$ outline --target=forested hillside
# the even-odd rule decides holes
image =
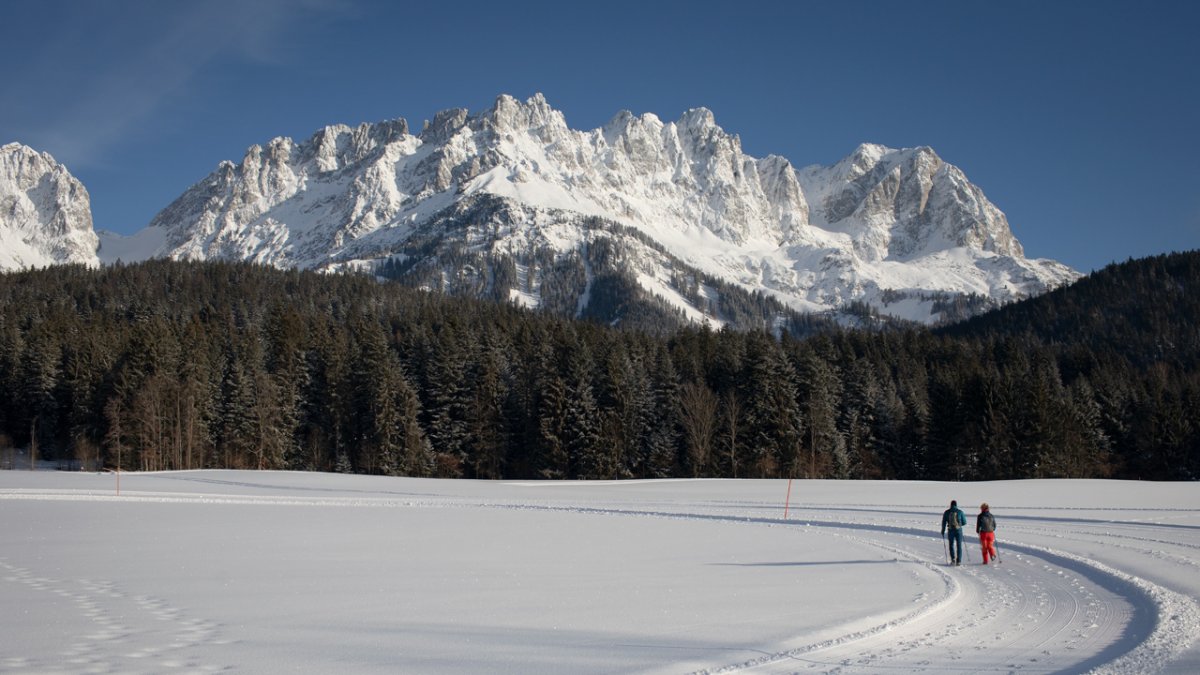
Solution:
[[[1159,363],[1194,372],[1200,365],[1200,251],[1157,256],[1111,265],[1080,280],[1074,284],[943,329],[945,335],[960,336],[1032,334],[1042,341],[1062,345],[1077,344],[1093,352],[1113,353],[1145,369]]]
[[[672,476],[975,479],[1106,476],[1164,479],[1200,478],[1200,378],[1197,374],[1197,253],[1118,265],[1044,298],[947,330],[834,331],[802,339],[728,330],[685,329],[663,336],[568,320],[500,304],[447,297],[355,275],[331,276],[238,264],[154,262],[96,269],[70,265],[0,276],[0,446],[16,446],[46,458],[76,459],[141,470],[213,467],[308,469],[427,476],[495,478],[633,478]]]

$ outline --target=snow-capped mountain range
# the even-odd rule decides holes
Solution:
[[[276,266],[328,270],[389,268],[397,275],[419,275],[422,285],[544,306],[550,269],[566,260],[576,281],[566,304],[585,315],[596,280],[613,273],[689,317],[719,324],[728,319],[718,296],[735,290],[766,295],[799,312],[839,311],[853,303],[904,318],[933,323],[946,299],[980,295],[993,305],[1036,294],[1078,278],[1076,271],[1054,261],[1026,259],[1002,212],[956,168],[927,148],[897,150],[865,144],[834,166],[797,168],[780,156],[756,159],[743,153],[739,138],[722,130],[706,108],[690,109],[675,123],[623,111],[598,130],[569,129],[563,115],[537,95],[524,102],[502,95],[491,109],[473,115],[462,109],[443,110],[416,135],[402,119],[357,126],[328,126],[301,143],[283,137],[250,148],[240,162],[223,162],[130,238],[101,233],[98,261],[131,261],[154,257],[249,260]],[[10,219],[10,212],[43,216],[48,236],[62,230],[64,218],[43,207],[46,190],[28,175],[69,175],[44,155],[5,145],[0,191],[5,201],[0,233],[8,267],[39,263],[14,256],[10,231],[28,232],[33,215]],[[48,243],[39,244],[61,261],[80,260],[85,250]],[[14,173],[12,157],[38,157],[46,166]],[[86,193],[79,185],[73,207],[56,212],[87,213]]]

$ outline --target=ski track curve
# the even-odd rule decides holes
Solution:
[[[855,532],[845,537],[925,565],[948,578],[949,591],[902,618],[745,661],[699,669],[696,674],[745,672],[762,673],[830,672],[835,673],[912,672],[947,672],[946,661],[954,673],[1028,672],[1146,673],[1161,670],[1190,646],[1200,625],[1200,607],[1192,598],[1091,559],[1062,550],[1015,542],[1003,546],[1009,563],[987,567],[967,565],[948,572],[928,555],[929,529],[872,521],[797,519],[649,510],[525,505],[505,508],[546,509],[612,515],[730,521],[773,526],[798,526]],[[917,548],[894,545],[896,535],[914,540]],[[1081,654],[1076,660],[1063,654]]]
[[[1200,608],[1194,598],[1076,553],[1013,539],[1014,534],[1038,532],[1035,522],[1014,522],[1001,549],[1001,565],[948,568],[928,526],[916,526],[931,516],[914,512],[908,520],[886,507],[797,507],[797,511],[850,514],[849,518],[772,517],[764,504],[699,503],[681,511],[677,502],[659,509],[565,505],[551,501],[484,500],[409,493],[357,497],[220,495],[216,494],[137,493],[119,496],[72,490],[13,490],[0,493],[1,499],[134,501],[396,508],[489,508],[542,510],[628,517],[702,520],[782,528],[815,528],[929,568],[943,581],[941,591],[904,616],[862,628],[863,621],[824,632],[814,641],[801,634],[783,646],[756,645],[754,658],[706,667],[694,673],[920,673],[924,672],[997,673],[1091,672],[1118,675],[1159,671],[1191,646],[1200,627]],[[1164,545],[1195,550],[1199,545],[1123,531],[1113,534],[1112,528],[1161,527],[1152,523],[1088,521],[1092,525],[1110,528],[1093,536],[1114,536],[1126,550],[1192,567],[1200,566],[1191,558],[1163,553]],[[61,588],[68,582],[43,579],[0,561],[1,580],[51,592],[73,600],[85,615],[95,616],[97,609],[86,593],[69,593]],[[182,636],[170,645],[176,649],[191,647],[210,639],[220,627],[209,622],[176,620],[179,610],[170,610],[159,619],[179,622]],[[95,640],[128,639],[130,632],[101,618]],[[80,580],[78,584],[92,593],[118,593],[104,582]],[[1058,538],[1065,543],[1094,543],[1079,531]],[[154,612],[162,603],[139,598],[138,608]],[[153,652],[128,654],[138,659]],[[4,663],[10,668],[33,664]],[[80,665],[89,657],[81,651]]]

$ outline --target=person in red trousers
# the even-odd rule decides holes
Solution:
[[[988,564],[989,556],[998,563],[1000,562],[995,546],[995,531],[996,525],[994,516],[990,512],[988,503],[983,503],[980,508],[981,511],[977,518],[977,523],[976,530],[979,536],[982,549],[983,565]]]

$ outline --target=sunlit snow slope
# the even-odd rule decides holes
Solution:
[[[336,672],[541,673],[819,672],[864,673],[1026,672],[1199,673],[1200,485],[1090,481],[1038,481],[971,483],[795,481],[787,481],[475,482],[291,473],[211,472],[133,474],[109,475],[0,470],[0,672]],[[1001,564],[983,567],[972,535],[967,565],[950,568],[938,529],[941,512],[954,497],[973,519],[980,501],[989,501],[997,518]]]
[[[752,158],[742,151],[740,139],[718,127],[710,110],[695,108],[673,122],[622,111],[600,129],[571,130],[562,115],[538,95],[524,102],[502,95],[491,109],[473,115],[461,109],[443,111],[415,135],[403,119],[371,124],[326,127],[301,143],[285,137],[251,147],[240,162],[225,162],[162,211],[133,239],[105,236],[99,255],[106,261],[149,255],[175,258],[249,260],[278,266],[325,269],[362,268],[386,260],[440,259],[450,276],[463,273],[462,251],[509,257],[525,270],[537,255],[575,255],[600,238],[617,241],[624,267],[647,291],[684,310],[721,318],[684,293],[679,277],[694,271],[750,291],[767,294],[800,311],[844,310],[850,303],[865,303],[881,312],[927,322],[939,319],[938,301],[976,295],[997,304],[1040,293],[1079,277],[1076,272],[1054,261],[1027,259],[1002,212],[958,169],[927,148],[897,150],[866,144],[832,167],[795,168],[783,157]],[[524,304],[538,304],[536,271],[528,286],[509,289]],[[640,237],[596,228],[595,218],[630,228]],[[469,207],[485,196],[509,206],[480,212]]]

